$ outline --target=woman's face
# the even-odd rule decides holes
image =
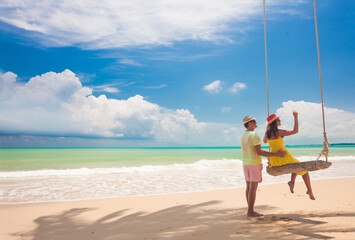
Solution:
[[[281,126],[281,122],[280,118],[276,120],[277,122],[277,126]]]

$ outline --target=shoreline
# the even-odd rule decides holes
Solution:
[[[184,194],[197,193],[214,191],[223,190],[232,190],[243,189],[246,187],[244,186],[238,186],[240,187],[218,188],[210,189],[206,190],[188,191],[184,192],[164,193],[153,194],[141,195],[132,195],[124,196],[112,197],[94,198],[80,199],[60,200],[44,201],[22,202],[8,203],[4,203],[0,202],[0,207],[6,205],[13,205],[32,204],[36,204],[57,203],[80,202],[87,201],[104,200],[108,200],[124,198],[130,198],[143,197],[156,196],[177,195]],[[321,181],[325,180],[342,179],[354,179],[355,181],[355,176],[347,176],[343,177],[333,177],[321,179],[315,179],[310,181]],[[259,184],[259,189],[261,186],[278,185],[282,184],[285,182],[281,181],[280,182],[264,183]],[[297,178],[295,183],[302,182],[304,181],[300,178]]]
[[[265,217],[255,218],[247,218],[246,213],[245,188],[222,189],[198,192],[143,196],[121,197],[117,198],[56,202],[12,204],[0,204],[0,239],[5,240],[22,239],[53,240],[122,239],[126,240],[145,239],[289,239],[355,239],[355,192],[351,190],[355,183],[355,177],[333,179],[313,180],[312,185],[316,200],[310,200],[306,194],[304,184],[298,181],[295,187],[295,194],[290,194],[287,183],[267,184],[261,184],[258,189],[255,210],[263,213]]]

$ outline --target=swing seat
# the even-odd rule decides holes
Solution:
[[[313,171],[317,170],[326,169],[330,166],[332,165],[332,163],[327,161],[319,160],[315,160],[313,161],[309,161],[294,163],[287,164],[280,166],[273,166],[271,167],[267,166],[266,170],[269,175],[275,176],[284,175],[282,174],[296,173],[306,171]]]

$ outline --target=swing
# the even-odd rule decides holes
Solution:
[[[325,125],[324,108],[322,86],[321,72],[320,61],[319,48],[318,37],[317,24],[316,9],[316,5],[315,0],[313,0],[314,4],[314,8],[315,24],[317,45],[318,61],[320,81],[321,98],[322,106],[323,128],[323,133],[324,139],[323,144],[323,148],[316,160],[287,164],[280,166],[267,166],[266,170],[269,175],[276,176],[292,173],[296,173],[306,171],[314,171],[318,170],[325,169],[332,165],[332,163],[328,162],[328,158],[329,148],[330,145],[327,139]],[[268,117],[269,115],[269,104],[268,81],[267,55],[266,34],[265,8],[265,0],[263,0],[264,25],[265,54],[266,71],[267,103]],[[319,159],[323,154],[326,160],[324,161]]]

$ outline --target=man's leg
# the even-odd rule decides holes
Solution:
[[[254,211],[254,206],[256,198],[256,193],[258,185],[258,183],[256,182],[249,182],[248,181],[249,189],[247,197],[248,205],[248,209],[247,216],[252,217],[256,217],[263,216],[263,214],[258,213]]]
[[[250,186],[249,182],[246,181],[246,190],[245,195],[246,193],[246,199],[249,206],[249,196]]]

